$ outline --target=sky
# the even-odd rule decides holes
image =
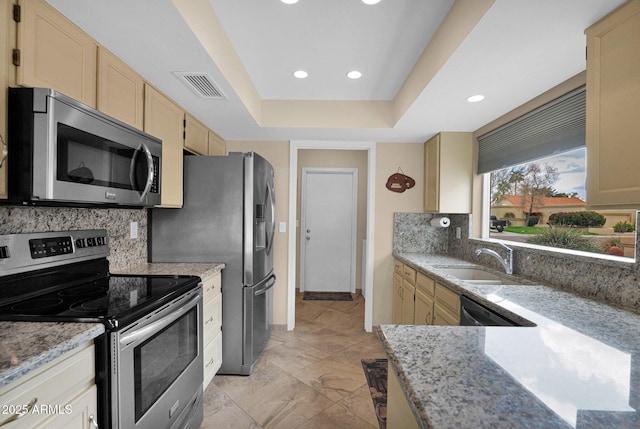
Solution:
[[[560,176],[554,187],[558,192],[564,192],[568,194],[573,192],[577,192],[579,197],[586,201],[586,148],[581,148],[572,151],[541,160],[540,162],[549,164],[558,169]]]

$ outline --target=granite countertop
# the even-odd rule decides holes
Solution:
[[[527,326],[523,327],[481,327],[381,325],[378,332],[420,426],[426,428],[513,428],[517,427],[546,428],[636,428],[640,427],[640,366],[640,316],[635,314],[550,287],[515,278],[519,285],[473,284],[458,280],[440,269],[449,266],[478,266],[465,261],[436,255],[396,254],[396,258],[432,276],[445,285]]]
[[[99,323],[64,323],[42,322],[18,322],[0,321],[0,388],[19,378],[29,372],[51,361],[69,351],[99,336],[105,332],[104,326]]]
[[[40,366],[49,362],[68,351],[85,343],[99,336],[105,332],[104,326],[99,323],[79,323],[21,322],[0,322],[0,387],[8,384]],[[221,271],[226,266],[221,263],[147,263],[117,272],[117,274],[156,275],[191,275],[198,276],[204,279]]]
[[[115,272],[115,274],[146,275],[189,275],[198,276],[204,279],[219,272],[226,267],[224,263],[145,263],[123,270]]]

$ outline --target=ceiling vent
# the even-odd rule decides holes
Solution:
[[[202,98],[211,99],[227,99],[226,95],[220,90],[215,82],[211,77],[211,76],[205,73],[189,72],[172,72],[181,80],[195,93]]]

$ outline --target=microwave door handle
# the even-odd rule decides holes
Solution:
[[[147,181],[144,189],[140,196],[140,200],[143,201],[146,197],[150,190],[153,182],[154,168],[153,162],[153,158],[147,146],[141,143],[132,159],[130,166],[130,182],[132,186],[135,181],[136,166],[136,162],[139,152],[142,151],[144,152],[147,158],[148,171],[147,174]]]

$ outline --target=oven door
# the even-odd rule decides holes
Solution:
[[[50,95],[47,99],[47,113],[35,113],[34,124],[34,142],[33,197],[48,200],[142,206],[148,206],[159,203],[159,177],[161,145],[158,141],[99,112],[92,110],[61,96],[57,98]],[[41,142],[46,142],[49,148],[37,148]]]
[[[202,390],[203,374],[202,339],[201,331],[202,321],[202,294],[200,285],[196,290],[187,293],[149,315],[117,332],[112,333],[111,347],[114,358],[111,371],[112,385],[112,420],[114,428],[199,428],[203,418]]]

